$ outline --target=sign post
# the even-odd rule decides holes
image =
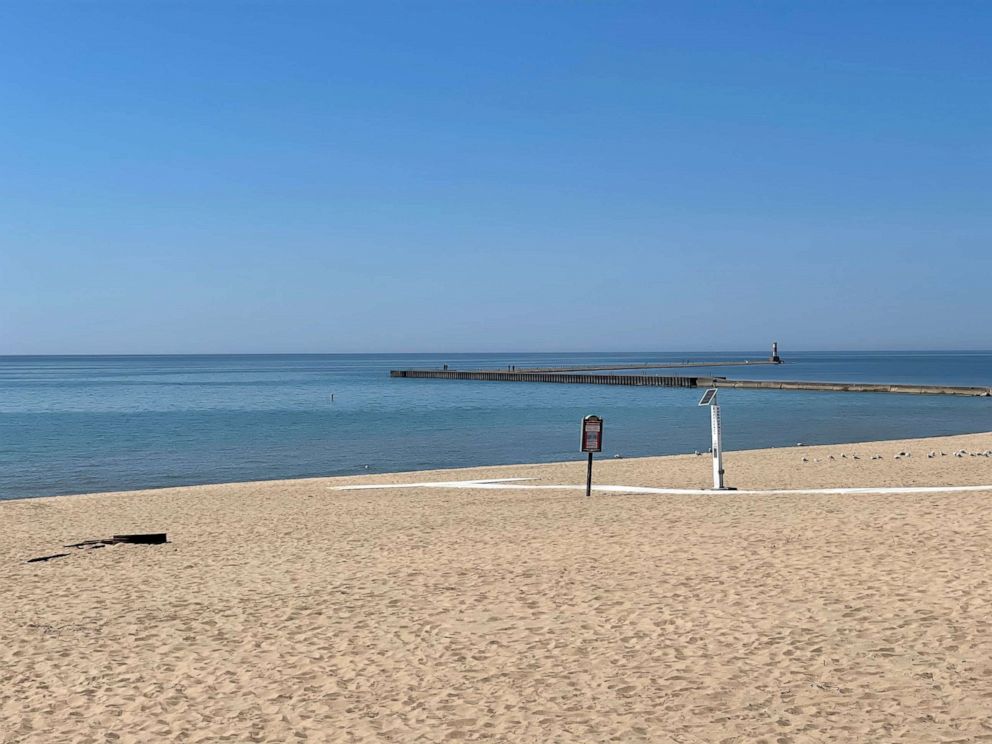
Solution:
[[[581,438],[581,451],[588,453],[586,492],[587,497],[591,496],[593,453],[602,451],[603,419],[594,415],[587,415],[582,419]]]
[[[711,388],[706,390],[698,405],[710,407],[711,414],[712,460],[714,490],[736,490],[724,486],[724,472],[722,460],[722,425],[719,405],[716,401],[717,389]]]

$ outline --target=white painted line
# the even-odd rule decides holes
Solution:
[[[607,493],[675,495],[712,495],[716,493],[726,493],[730,495],[869,495],[902,494],[954,493],[992,491],[992,485],[948,486],[868,487],[804,489],[781,489],[718,491],[703,489],[690,489],[603,485],[594,485],[592,490]],[[506,478],[504,479],[428,482],[393,484],[367,484],[348,486],[329,487],[329,490],[347,491],[356,490],[405,489],[414,488],[496,490],[568,490],[585,491],[585,485],[544,485],[524,484],[519,481],[537,480],[533,478]]]
[[[535,478],[504,478],[502,479],[455,481],[448,481],[396,484],[368,484],[348,486],[329,487],[329,490],[372,490],[386,488],[392,489],[428,487],[435,488],[508,488],[512,486],[503,486],[502,483],[535,480]]]

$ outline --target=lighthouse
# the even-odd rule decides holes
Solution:
[[[772,342],[772,348],[771,355],[769,360],[771,363],[780,364],[781,360],[778,353],[778,346],[777,342]]]

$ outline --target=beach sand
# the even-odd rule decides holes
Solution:
[[[400,489],[337,491],[336,485],[527,477],[530,485],[583,484],[585,463],[577,462],[347,478],[262,482],[0,502],[0,742],[504,742],[992,742],[992,489],[962,493],[620,495],[557,490]],[[992,433],[935,439],[727,453],[727,483],[750,489],[992,484],[992,458],[952,455],[992,449]],[[598,484],[700,488],[711,483],[708,455],[597,461]],[[120,533],[167,531],[170,544],[64,551],[63,544]],[[24,560],[59,551],[72,555],[41,564]]]

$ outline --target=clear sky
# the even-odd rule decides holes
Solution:
[[[992,2],[480,2],[72,2],[32,1],[0,3],[0,353],[92,353],[763,349],[775,338],[787,349],[990,349],[992,338]]]

